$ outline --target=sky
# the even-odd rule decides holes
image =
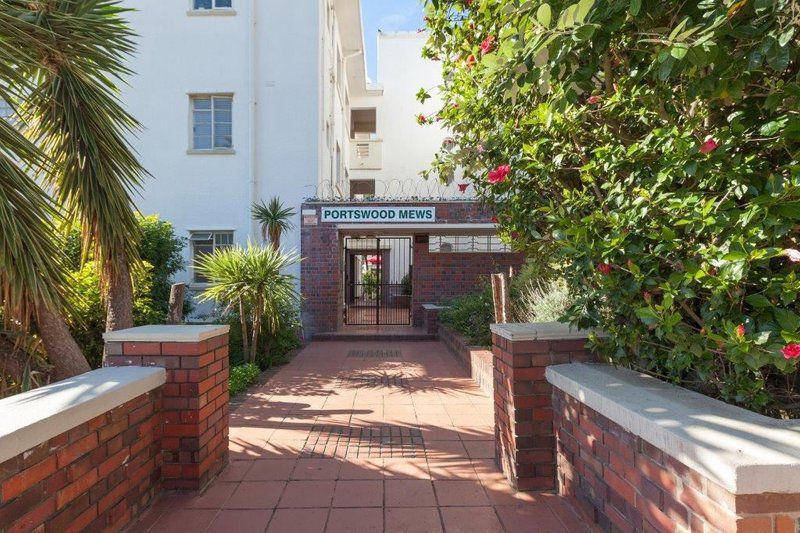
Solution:
[[[414,31],[424,26],[422,0],[362,0],[361,5],[364,28],[364,37],[366,49],[368,77],[372,80],[377,82],[377,40],[378,30],[389,31]]]

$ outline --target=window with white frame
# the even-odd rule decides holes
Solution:
[[[193,0],[193,8],[196,10],[227,9],[232,9],[232,0]]]
[[[429,238],[429,252],[434,253],[504,253],[512,251],[511,247],[501,241],[499,237],[495,235],[454,235],[450,236],[438,235],[431,235]]]
[[[193,264],[195,264],[202,256],[210,254],[217,250],[226,249],[234,245],[233,236],[235,234],[231,231],[195,231],[190,234],[191,249]],[[205,283],[209,281],[195,270],[194,273],[194,282],[199,283]]]
[[[229,95],[197,95],[191,97],[192,111],[192,150],[229,150],[233,148],[232,135],[232,103],[233,97]]]

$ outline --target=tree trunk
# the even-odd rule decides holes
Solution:
[[[277,251],[280,247],[281,237],[281,233],[282,233],[280,228],[273,228],[270,232],[270,241],[273,249]]]
[[[247,360],[250,356],[249,351],[249,336],[247,324],[247,317],[243,298],[239,298],[239,309],[241,329],[242,339],[242,353],[243,359]]]
[[[54,382],[90,371],[91,369],[84,355],[71,334],[66,323],[61,315],[51,311],[44,305],[38,305],[36,311],[37,316],[35,318],[38,332],[41,338],[50,363],[54,366],[53,376]]]
[[[495,322],[499,324],[504,324],[508,322],[508,311],[509,307],[508,288],[508,284],[505,274],[491,274],[491,280],[493,299]]]
[[[120,260],[106,263],[104,270],[104,279],[107,287],[106,302],[107,317],[106,322],[106,331],[114,331],[133,327],[133,291],[130,267],[127,256],[123,255]]]
[[[250,362],[255,363],[257,354],[258,342],[261,330],[262,306],[263,308],[261,296],[258,296],[254,305],[253,314],[253,327],[251,344],[250,349]]]
[[[169,308],[167,320],[167,324],[181,324],[183,320],[183,311],[186,285],[183,283],[172,284],[170,293],[169,304]]]

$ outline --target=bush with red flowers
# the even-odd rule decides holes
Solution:
[[[478,195],[498,213],[504,235],[533,254],[545,249],[552,252],[576,302],[564,319],[578,326],[603,328],[609,335],[595,341],[598,350],[614,363],[632,367],[742,406],[776,416],[800,417],[800,347],[800,113],[800,49],[794,1],[696,2],[565,0],[510,2],[498,0],[426,0],[430,39],[423,54],[442,58],[443,82],[438,91],[444,103],[439,115],[456,142],[437,156],[428,175],[448,176],[460,168]]]

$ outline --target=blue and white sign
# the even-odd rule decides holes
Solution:
[[[322,207],[321,222],[394,223],[434,222],[436,218],[436,207],[388,207],[364,206],[362,207]]]

